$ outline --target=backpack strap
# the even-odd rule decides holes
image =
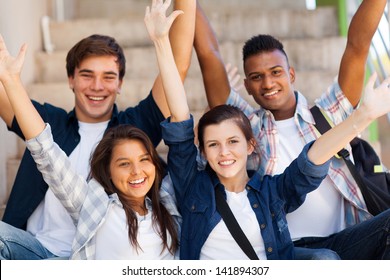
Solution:
[[[259,260],[259,259],[251,244],[235,218],[221,191],[218,185],[215,189],[216,205],[218,211],[223,219],[229,231],[239,246],[244,252],[251,260]]]

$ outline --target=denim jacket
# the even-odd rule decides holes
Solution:
[[[169,119],[161,123],[164,142],[169,146],[168,161],[168,168],[174,187],[179,211],[182,216],[180,259],[199,259],[201,250],[210,233],[222,218],[216,209],[214,188],[224,188],[216,177],[205,170],[198,170],[196,161],[197,149],[194,143],[193,118],[186,121],[177,123],[170,123]],[[258,225],[253,225],[259,227],[264,241],[267,259],[294,259],[293,244],[289,232],[286,219],[286,213],[293,211],[303,203],[307,193],[317,188],[328,172],[329,162],[318,166],[311,163],[307,157],[307,151],[311,144],[307,144],[298,158],[293,161],[283,174],[275,176],[265,176],[261,178],[258,173],[254,172],[246,187],[248,192],[248,198],[258,221]]]

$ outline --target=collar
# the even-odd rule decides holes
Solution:
[[[297,103],[296,105],[296,109],[294,114],[294,118],[296,118],[301,117],[305,122],[309,123],[314,124],[314,119],[310,111],[310,109],[306,98],[298,91],[294,91],[296,98]],[[265,117],[270,118],[275,122],[274,117],[272,113],[268,110],[261,107],[254,112],[262,121]]]
[[[117,125],[119,123],[118,116],[119,114],[118,109],[116,104],[114,102],[112,116],[107,128]],[[78,127],[78,120],[75,112],[75,108],[73,108],[73,110],[68,113],[68,123],[73,125],[77,125],[75,126]]]

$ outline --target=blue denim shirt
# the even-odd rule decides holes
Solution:
[[[183,218],[180,248],[180,259],[199,259],[201,250],[210,233],[222,218],[216,209],[214,188],[218,187],[225,190],[215,175],[205,170],[198,170],[196,161],[197,149],[194,143],[193,118],[186,121],[177,123],[170,123],[169,119],[161,123],[163,128],[162,133],[165,143],[169,146],[168,161],[168,168],[174,187],[179,211]],[[258,225],[253,225],[259,227],[264,241],[267,259],[294,259],[293,244],[289,232],[286,219],[286,213],[293,211],[303,203],[307,193],[317,188],[328,172],[329,162],[318,166],[311,163],[306,156],[311,143],[305,146],[299,157],[293,161],[283,174],[275,176],[265,176],[261,179],[258,173],[254,172],[246,187],[248,192],[248,198],[258,221]]]
[[[23,156],[3,217],[3,221],[18,228],[25,229],[27,224],[27,220],[39,204],[43,199],[48,188],[29,151],[26,149]],[[114,105],[112,117],[107,127],[108,128],[121,124],[131,124],[141,129],[148,134],[155,146],[157,146],[161,140],[161,131],[160,122],[165,119],[150,93],[150,94],[135,107],[130,107],[123,111],[118,112],[116,105]],[[45,122],[51,125],[54,140],[67,155],[69,156],[74,149],[79,144],[80,140],[78,121],[74,110],[68,113],[61,108],[53,106],[47,103],[43,104],[33,101],[35,107]],[[23,134],[15,118],[9,130],[15,132],[18,136],[24,140]]]

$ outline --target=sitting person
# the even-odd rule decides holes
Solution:
[[[27,140],[27,146],[46,182],[69,214],[76,229],[75,239],[72,248],[71,259],[174,259],[179,245],[178,234],[180,218],[173,199],[160,188],[164,172],[161,161],[152,141],[141,129],[125,124],[110,128],[105,134],[93,152],[90,164],[91,168],[89,182],[72,167],[70,160],[53,140],[50,124],[45,124],[39,113],[34,107],[20,81],[20,72],[26,49],[25,45],[16,59],[9,56],[3,40],[0,35],[0,78],[23,134]]]
[[[74,110],[67,112],[62,108],[47,103],[43,104],[33,101],[34,106],[46,123],[50,124],[54,140],[69,157],[74,168],[86,178],[90,170],[89,159],[96,145],[102,138],[107,129],[120,124],[130,124],[142,129],[156,147],[161,141],[161,131],[160,122],[170,114],[166,104],[160,77],[156,78],[151,90],[139,103],[120,111],[115,103],[125,81],[126,61],[122,48],[114,38],[105,35],[95,34],[81,40],[72,47],[67,54],[66,65],[69,86],[74,96]],[[71,217],[45,182],[28,150],[25,150],[0,226],[0,235],[1,259],[43,259],[56,257],[69,258],[76,229]],[[177,65],[180,70],[180,75],[184,79],[190,64],[194,32],[195,0],[180,1],[174,3],[176,9],[181,9],[186,12],[175,24],[170,35],[172,40]],[[0,116],[4,121],[8,128],[24,140],[24,136],[0,82]]]
[[[190,114],[184,88],[175,65],[168,36],[169,28],[179,11],[175,11],[166,18],[165,13],[167,8],[162,1],[155,1],[151,8],[146,9],[145,20],[149,34],[155,45],[159,68],[171,116],[162,123],[164,141],[169,146],[168,159],[168,168],[175,190],[179,210],[183,219],[180,241],[180,259],[248,259],[230,234],[225,223],[216,207],[216,193],[221,191],[242,229],[247,236],[259,259],[294,259],[294,248],[287,224],[286,214],[295,210],[304,202],[307,193],[315,190],[327,175],[331,157],[372,122],[376,118],[390,111],[390,90],[387,86],[390,79],[385,80],[378,88],[373,88],[376,75],[371,77],[365,89],[366,93],[362,105],[345,120],[313,142],[306,144],[300,154],[280,175],[260,177],[259,173],[246,170],[248,156],[256,152],[258,148],[249,120],[240,109],[229,105],[221,105],[211,109],[201,117],[198,127],[198,137],[199,149],[207,161],[206,170],[198,170],[197,159],[197,148],[194,143],[193,119]],[[382,256],[389,259],[389,251]]]

